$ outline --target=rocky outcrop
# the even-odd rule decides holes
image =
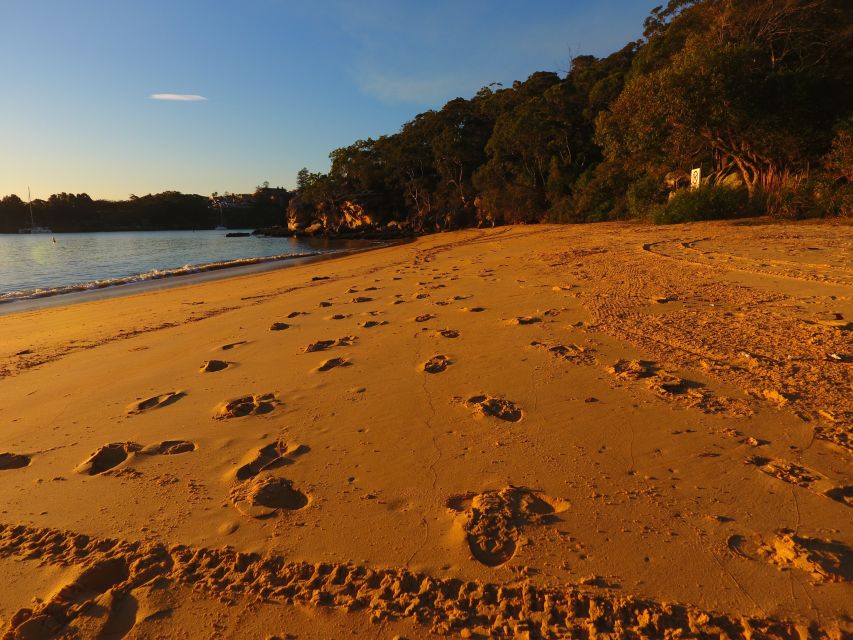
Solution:
[[[256,232],[263,235],[278,236],[322,236],[357,237],[400,237],[411,234],[409,223],[395,220],[392,213],[383,211],[378,207],[378,214],[371,205],[370,196],[365,196],[358,200],[352,199],[334,203],[325,202],[317,204],[307,203],[298,194],[289,201],[286,217],[287,226],[262,229]]]

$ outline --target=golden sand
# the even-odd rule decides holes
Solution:
[[[341,259],[234,278],[0,317],[0,630],[7,638],[278,638],[574,637],[801,637],[839,637],[850,632],[853,595],[851,322],[853,315],[853,233],[848,226],[741,226],[715,223],[663,228],[621,224],[513,227],[442,234]]]

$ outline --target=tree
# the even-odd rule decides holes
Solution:
[[[707,0],[703,2],[673,2],[646,27],[652,38],[638,56],[633,74],[622,93],[598,119],[596,138],[610,161],[621,163],[629,175],[651,174],[660,176],[667,171],[687,171],[698,164],[709,167],[717,179],[736,171],[752,196],[758,189],[767,190],[789,173],[804,171],[809,163],[828,149],[832,124],[850,108],[849,59],[845,71],[839,71],[837,61],[845,59],[844,48],[850,44],[850,17],[836,0],[756,0],[719,3]]]

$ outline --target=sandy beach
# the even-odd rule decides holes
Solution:
[[[611,223],[570,226],[516,226],[442,233],[344,258],[114,298],[0,316],[0,638],[545,638],[698,637],[841,638],[853,632],[853,456],[853,230],[850,226],[705,223],[664,227]]]

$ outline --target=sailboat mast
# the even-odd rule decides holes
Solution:
[[[35,226],[33,213],[32,206],[30,188],[28,185],[28,200],[29,210],[31,221],[31,228]]]

